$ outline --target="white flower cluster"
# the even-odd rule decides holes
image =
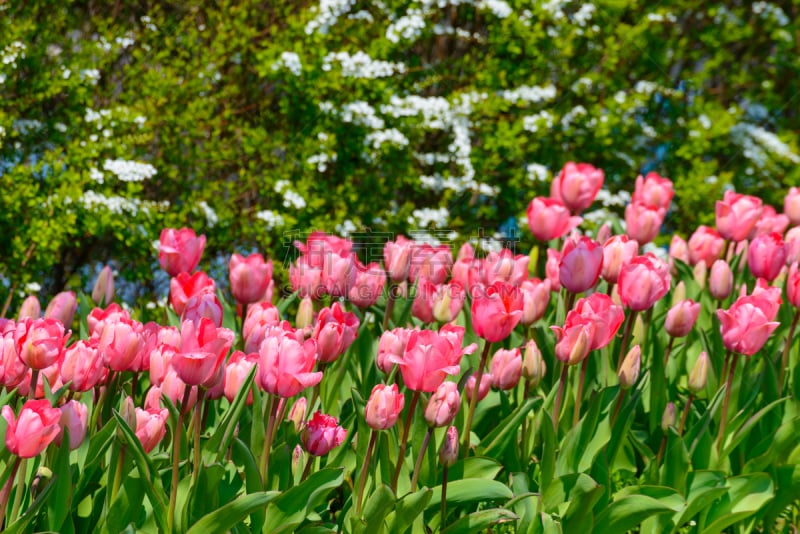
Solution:
[[[128,214],[134,216],[138,215],[140,211],[147,214],[153,209],[165,209],[169,207],[169,201],[155,202],[143,201],[136,198],[126,198],[119,196],[107,196],[96,192],[92,190],[86,190],[78,201],[88,210],[93,211],[100,207],[106,208],[112,213],[116,215],[123,215]]]
[[[317,10],[317,15],[305,25],[305,34],[310,35],[316,32],[323,34],[327,34],[329,30],[341,16],[348,12],[355,4],[355,0],[321,0]]]
[[[631,201],[631,196],[629,192],[624,190],[619,191],[616,195],[611,194],[607,189],[604,188],[599,190],[596,199],[601,202],[604,207],[625,207]]]
[[[554,116],[548,110],[544,110],[532,115],[523,117],[523,129],[529,132],[534,133],[538,132],[541,128],[548,130],[552,128],[554,124]]]
[[[477,246],[481,249],[486,252],[491,252],[498,253],[504,248],[501,239],[503,237],[502,234],[496,234],[492,237],[480,237],[477,241]]]
[[[433,19],[437,11],[442,11],[451,6],[468,5],[474,5],[476,9],[490,12],[496,17],[501,19],[509,17],[513,12],[511,6],[504,0],[422,0],[419,7],[411,7],[402,15],[393,19],[386,31],[386,38],[395,44],[402,40],[414,41],[421,36],[427,24],[427,19]],[[434,25],[434,33],[439,35],[448,34],[466,38],[481,38],[480,33],[471,34],[465,30],[438,23]]]
[[[306,201],[299,193],[289,188],[289,182],[285,180],[280,180],[275,183],[274,190],[283,195],[283,206],[287,208],[293,208],[299,210],[306,207]]]
[[[9,65],[13,68],[15,68],[17,59],[24,57],[26,46],[25,44],[19,41],[14,41],[5,47],[0,54],[0,62],[4,65]]]
[[[272,66],[272,70],[278,70],[284,67],[296,76],[300,76],[302,69],[302,65],[298,54],[293,52],[285,51],[281,53],[279,60],[278,59]]]
[[[675,15],[669,12],[664,13],[651,13],[647,14],[646,18],[650,21],[655,22],[662,22],[667,21],[672,23],[676,23],[677,19]]]
[[[800,163],[800,157],[785,143],[776,135],[759,126],[748,123],[739,123],[730,130],[733,138],[743,149],[743,154],[760,168],[766,167],[771,155],[795,163]]]
[[[29,133],[38,131],[42,128],[42,124],[40,121],[33,119],[16,119],[12,124],[12,128],[17,132],[22,135],[26,135]]]
[[[342,223],[336,225],[336,230],[337,234],[342,236],[347,237],[358,229],[355,224],[352,220],[347,219]]]
[[[370,147],[374,150],[378,150],[382,144],[387,143],[392,145],[401,147],[408,146],[410,140],[398,130],[393,128],[382,130],[378,130],[371,132],[365,137],[364,142],[366,146]]]
[[[355,78],[370,79],[386,77],[399,73],[405,72],[406,68],[404,64],[372,59],[369,55],[362,51],[358,51],[352,55],[348,52],[327,53],[323,60],[322,69],[325,71],[331,71],[333,62],[338,62],[340,66],[342,76]]]
[[[785,26],[789,24],[790,20],[789,18],[781,7],[769,2],[761,1],[757,1],[752,4],[752,11],[764,19],[774,18],[779,26]]]
[[[120,180],[124,182],[138,182],[146,180],[153,177],[158,171],[151,165],[146,163],[142,163],[120,159],[113,160],[104,160],[103,169],[112,173]]]
[[[89,173],[89,177],[94,181],[99,184],[103,184],[105,180],[104,178],[104,174],[99,170],[95,167],[91,167]]]
[[[347,123],[352,123],[364,126],[373,129],[380,129],[384,128],[384,121],[376,114],[375,109],[368,103],[364,101],[356,101],[343,106],[340,116],[343,121]]]
[[[100,71],[97,69],[84,69],[80,71],[80,76],[81,80],[88,80],[92,85],[96,85],[100,78]]]
[[[449,212],[447,208],[441,207],[443,208],[423,208],[414,210],[407,220],[410,225],[418,225],[424,227],[426,227],[432,224],[436,227],[440,228],[446,226],[448,218]]]
[[[586,116],[588,112],[582,105],[577,105],[569,111],[562,116],[561,120],[561,124],[564,129],[569,128],[575,120],[579,117]]]
[[[208,226],[212,229],[219,221],[218,216],[214,210],[210,207],[206,201],[200,201],[198,205],[199,210],[202,212],[206,219]]]
[[[277,227],[282,227],[285,223],[284,219],[281,215],[274,211],[270,210],[263,210],[256,213],[255,217],[265,222],[267,229],[271,230]]]
[[[549,176],[549,172],[547,168],[543,165],[536,163],[531,163],[526,165],[526,172],[529,180],[534,181],[544,182],[548,180]]]
[[[528,103],[536,103],[553,100],[556,96],[556,88],[551,84],[542,87],[538,86],[530,86],[524,85],[514,89],[502,91],[501,96],[505,99],[515,104],[520,101]]]
[[[411,8],[405,14],[394,21],[387,27],[386,33],[386,37],[390,42],[397,43],[401,40],[409,40],[413,41],[420,37],[426,25],[423,12],[419,9]]]
[[[35,282],[30,282],[25,285],[25,290],[28,294],[37,293],[42,290],[41,289],[41,285],[39,283]]]
[[[585,27],[591,20],[596,9],[594,5],[590,1],[582,4],[580,8],[572,16],[573,20],[581,27]]]

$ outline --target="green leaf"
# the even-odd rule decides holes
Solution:
[[[216,461],[221,462],[230,446],[242,413],[245,407],[257,369],[254,365],[243,382],[236,396],[231,404],[225,412],[210,439],[207,441],[203,453],[210,461],[210,457],[216,456]]]
[[[480,453],[486,456],[496,456],[508,446],[516,437],[522,422],[522,421],[541,399],[537,398],[528,398],[515,410],[482,439],[478,449]]]
[[[281,316],[284,317],[286,313],[286,311],[293,302],[297,300],[299,293],[296,291],[290,295],[283,299],[278,302],[277,306],[276,306]]]
[[[581,473],[574,473],[560,477],[552,482],[543,495],[543,502],[546,513],[557,513],[564,518],[563,525],[565,532],[591,532],[593,525],[593,506],[602,495],[604,488],[588,475]]]
[[[302,523],[309,513],[320,504],[331,490],[341,485],[344,478],[343,468],[326,468],[310,475],[303,483],[288,490],[268,505],[264,532],[274,533],[291,531]]]
[[[458,505],[473,502],[482,502],[498,500],[508,500],[513,498],[513,494],[509,488],[500,482],[494,480],[476,479],[464,479],[449,481],[447,487],[447,501],[448,505]],[[433,493],[427,509],[438,507],[441,502],[442,486],[440,485],[433,488]]]
[[[469,478],[477,478],[490,480],[495,478],[499,472],[503,469],[503,465],[493,458],[478,456],[473,457],[471,456],[459,460],[448,469],[449,479],[454,480]]]
[[[724,457],[729,455],[747,435],[752,428],[767,414],[776,407],[790,398],[786,397],[772,402],[754,414],[742,424],[740,428],[737,429],[731,438],[727,439],[721,456]]]
[[[81,502],[89,491],[89,487],[93,482],[95,474],[105,460],[105,454],[107,450],[114,442],[116,438],[115,432],[117,426],[115,422],[109,420],[96,434],[88,436],[89,444],[85,459],[85,463],[79,465],[80,476],[77,483],[74,493],[75,502]]]
[[[381,484],[368,498],[363,511],[363,517],[356,517],[354,507],[350,509],[352,515],[350,519],[352,527],[352,531],[357,534],[364,532],[374,533],[383,532],[385,528],[384,520],[394,506],[395,502],[395,497],[393,492],[389,486]]]
[[[696,471],[690,474],[689,491],[686,499],[687,503],[685,509],[674,517],[674,525],[676,529],[686,523],[706,508],[719,497],[727,492],[724,475],[722,472],[714,471]]]
[[[518,519],[516,515],[509,510],[501,508],[496,508],[476,512],[460,518],[442,531],[443,534],[466,534],[484,531],[493,525],[514,521]]]
[[[672,507],[646,495],[629,495],[613,502],[602,512],[596,518],[593,532],[614,534],[627,532],[637,526],[646,519],[652,516],[660,514],[674,513],[675,511]]]
[[[756,513],[774,497],[774,486],[771,478],[765,472],[729,478],[727,484],[727,492],[711,508],[706,519],[705,527],[700,534],[717,534],[727,527],[736,523]]]
[[[57,450],[53,463],[51,467],[56,476],[56,480],[53,481],[54,485],[54,498],[48,502],[47,513],[47,519],[50,530],[60,532],[63,530],[62,525],[68,516],[72,501],[72,494],[73,482],[69,459],[70,454],[68,430],[66,427],[62,436],[62,444]]]
[[[265,506],[279,496],[279,491],[262,492],[245,494],[204,516],[188,530],[186,534],[203,534],[211,532],[227,532],[253,512]]]
[[[22,516],[17,519],[14,523],[7,526],[3,531],[4,534],[16,534],[25,532],[32,521],[38,514],[53,492],[58,475],[56,474],[37,497],[31,504]]]
[[[260,472],[251,451],[242,440],[236,437],[233,443],[232,458],[236,466],[241,466],[244,472],[245,484],[245,489],[248,494],[253,493],[257,493],[263,489]],[[251,524],[254,532],[260,531],[266,518],[264,509],[258,509],[252,513],[251,520]]]
[[[414,522],[427,507],[434,492],[429,488],[423,488],[416,492],[407,494],[397,501],[395,507],[395,511],[389,522],[389,531],[394,533],[403,531]]]

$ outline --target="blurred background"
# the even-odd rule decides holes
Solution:
[[[660,239],[675,231],[685,238],[699,224],[714,223],[714,202],[726,188],[757,195],[779,207],[788,186],[800,184],[798,136],[800,95],[800,1],[645,1],[371,0],[173,2],[0,0],[0,299],[17,303],[28,293],[44,299],[64,288],[89,290],[102,264],[110,263],[117,272],[118,295],[129,303],[164,297],[167,288],[154,245],[162,228],[189,226],[209,239],[201,267],[220,282],[226,280],[230,253],[261,250],[282,264],[295,237],[313,229],[358,236],[403,234],[458,244],[470,239],[486,251],[509,241],[525,254],[533,242],[523,215],[532,197],[549,193],[551,178],[569,161],[589,162],[605,171],[605,190],[585,217],[587,228],[619,219],[637,175],[654,171],[675,181],[676,195]]]

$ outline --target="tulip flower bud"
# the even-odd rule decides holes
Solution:
[[[122,402],[120,410],[120,414],[123,419],[127,424],[130,429],[135,430],[137,425],[136,413],[135,408],[134,402],[132,398],[127,395]]]
[[[305,452],[299,444],[294,448],[292,455],[291,464],[292,472],[295,477],[296,478],[300,476],[304,468],[305,462]]]
[[[675,337],[683,337],[687,336],[694,326],[700,311],[700,304],[690,300],[684,300],[672,307],[667,314],[665,324],[665,329],[670,336]]]
[[[49,303],[45,311],[44,317],[57,319],[68,328],[72,324],[77,307],[77,300],[74,292],[66,291],[57,294]]]
[[[450,322],[453,318],[450,309],[452,298],[450,289],[447,288],[439,292],[434,296],[433,311],[433,315],[436,320],[441,323]]]
[[[667,433],[669,428],[675,425],[676,419],[676,408],[674,402],[669,402],[666,407],[662,417],[661,424],[662,432]]]
[[[609,239],[610,239],[612,235],[612,231],[610,227],[606,222],[597,230],[596,241],[601,243],[605,243]]]
[[[23,302],[18,313],[18,321],[27,318],[38,319],[41,314],[41,307],[38,298],[33,295],[29,295]]]
[[[794,262],[791,266],[788,275],[786,285],[786,290],[788,302],[796,308],[800,309],[800,270],[798,262]]]
[[[639,345],[636,345],[631,348],[624,359],[618,375],[620,386],[624,389],[629,389],[635,384],[639,376],[641,361],[641,349]]]
[[[344,440],[346,436],[346,430],[338,425],[338,421],[333,417],[318,411],[313,416],[306,425],[301,434],[301,439],[306,451],[315,456],[322,456],[328,453],[332,449],[340,445]]]
[[[400,394],[398,389],[397,384],[388,385],[378,384],[373,389],[370,397],[366,405],[365,419],[368,425],[375,430],[385,430],[391,428],[396,422],[404,406],[404,396]]]
[[[313,302],[310,296],[306,296],[301,301],[298,307],[296,318],[296,323],[295,327],[299,330],[309,327],[313,324]]]
[[[456,415],[460,406],[461,399],[456,382],[445,382],[441,384],[434,393],[429,400],[424,413],[426,421],[432,426],[437,427],[442,427],[448,425],[452,422]]]
[[[699,262],[701,263],[696,264],[693,270],[694,274],[694,278],[701,290],[705,288],[707,276],[707,265],[703,262]]]
[[[72,400],[60,407],[61,414],[60,423],[61,429],[67,429],[69,436],[69,446],[70,450],[76,450],[82,443],[86,435],[88,423],[88,409],[86,405],[76,400]],[[60,447],[63,434],[63,432],[56,437],[56,441]]]
[[[530,387],[536,388],[546,374],[546,365],[541,353],[535,341],[531,339],[526,345],[523,358],[522,375],[528,379]]]
[[[686,300],[686,290],[685,283],[681,280],[676,286],[673,291],[672,296],[671,306],[675,306],[682,301]]]
[[[716,300],[723,300],[729,296],[733,287],[733,274],[728,263],[723,260],[716,260],[712,266],[709,281],[709,292]]]
[[[458,458],[459,446],[458,431],[455,426],[451,426],[446,430],[445,438],[439,452],[440,461],[442,465],[448,467],[454,464]]]
[[[478,388],[478,401],[483,400],[488,393],[491,387],[493,379],[492,375],[489,373],[484,373],[481,378],[480,386]],[[476,374],[472,374],[467,380],[464,390],[468,400],[472,403],[472,396],[474,393],[476,385]]]
[[[296,431],[299,432],[302,430],[305,421],[305,417],[307,409],[307,399],[304,397],[299,397],[293,404],[288,416],[289,421],[293,422]]]
[[[511,350],[499,349],[493,356],[491,361],[490,368],[491,374],[493,378],[493,386],[502,390],[509,390],[514,388],[518,383],[521,376],[522,366],[522,360],[520,350],[518,348]]]
[[[104,307],[114,300],[115,293],[114,278],[112,270],[109,266],[104,266],[97,278],[93,288],[91,298],[99,307]]]
[[[690,392],[695,396],[705,389],[707,382],[709,363],[708,355],[705,351],[701,352],[696,361],[689,376],[688,385]]]

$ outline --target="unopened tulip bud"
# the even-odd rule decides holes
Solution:
[[[694,278],[701,290],[705,288],[707,276],[707,265],[703,262],[699,262],[701,263],[696,264],[693,270],[694,274]]]
[[[604,243],[612,236],[612,232],[610,227],[606,222],[598,229],[597,234],[596,241],[601,242],[599,243]]]
[[[296,432],[300,432],[303,426],[307,409],[307,399],[304,397],[300,397],[295,402],[290,410],[288,418],[294,424]]]
[[[298,308],[295,327],[299,330],[301,330],[312,325],[313,323],[313,302],[310,296],[306,296],[301,301]]]
[[[723,260],[716,260],[712,266],[709,278],[709,292],[716,300],[723,300],[729,296],[733,287],[733,274],[728,263]]]
[[[442,446],[439,453],[439,456],[441,464],[448,467],[454,464],[458,458],[459,446],[458,431],[455,426],[450,426],[447,430]]]
[[[292,455],[291,464],[292,472],[297,478],[300,474],[304,468],[305,460],[305,453],[301,446],[297,445],[294,449]]]
[[[483,400],[486,396],[491,388],[493,378],[490,373],[484,373],[481,378],[480,386],[478,388],[478,401]],[[475,391],[476,383],[476,375],[472,374],[467,380],[465,384],[464,392],[468,400],[472,403],[472,397]]]
[[[436,427],[442,427],[450,424],[456,416],[461,403],[461,399],[456,382],[445,381],[438,387],[429,400],[424,413],[425,418],[429,425]]]
[[[75,450],[82,444],[86,435],[88,424],[88,409],[86,405],[76,400],[72,400],[60,407],[61,414],[60,425],[62,429],[62,433],[57,436],[56,441],[60,447],[63,434],[63,429],[66,429],[69,435],[69,446],[70,450]]]
[[[49,303],[45,311],[44,317],[57,319],[68,328],[72,324],[77,307],[77,300],[74,292],[66,291],[57,294]]]
[[[662,417],[661,424],[662,431],[666,433],[670,427],[674,426],[676,421],[676,408],[674,402],[669,402],[666,407]]]
[[[391,385],[378,384],[373,389],[370,397],[366,404],[365,419],[368,425],[375,430],[385,430],[391,428],[396,422],[404,406],[404,396],[400,394],[396,383]]]
[[[546,365],[538,346],[534,340],[530,340],[526,345],[523,360],[522,375],[528,379],[530,387],[536,388],[546,374]]]
[[[450,307],[452,299],[450,288],[446,288],[434,297],[433,314],[434,318],[440,323],[450,322],[452,318]]]
[[[641,350],[639,345],[636,345],[631,348],[624,359],[618,375],[620,386],[624,389],[629,389],[635,384],[639,376],[641,361]]]
[[[98,276],[92,291],[92,299],[98,306],[105,307],[114,300],[115,293],[114,278],[112,270],[109,266],[104,266]]]
[[[670,336],[678,338],[687,336],[694,326],[700,311],[700,304],[689,299],[680,302],[671,308],[667,314],[664,327],[667,332]]]
[[[686,289],[684,281],[679,281],[672,293],[672,297],[671,306],[675,307],[674,306],[686,299]]]
[[[707,382],[708,375],[709,361],[707,353],[703,350],[698,357],[689,375],[688,384],[689,389],[692,394],[696,395],[705,389]]]
[[[126,396],[122,403],[120,410],[120,414],[123,419],[127,424],[130,429],[135,430],[136,428],[137,422],[135,406],[132,397]]]
[[[491,361],[490,368],[491,374],[493,378],[493,386],[502,390],[509,390],[514,388],[518,383],[521,376],[522,366],[522,359],[519,348],[511,350],[499,349],[493,356]]]
[[[41,307],[38,298],[33,295],[29,295],[23,302],[18,313],[18,321],[27,318],[38,319],[41,315]]]

